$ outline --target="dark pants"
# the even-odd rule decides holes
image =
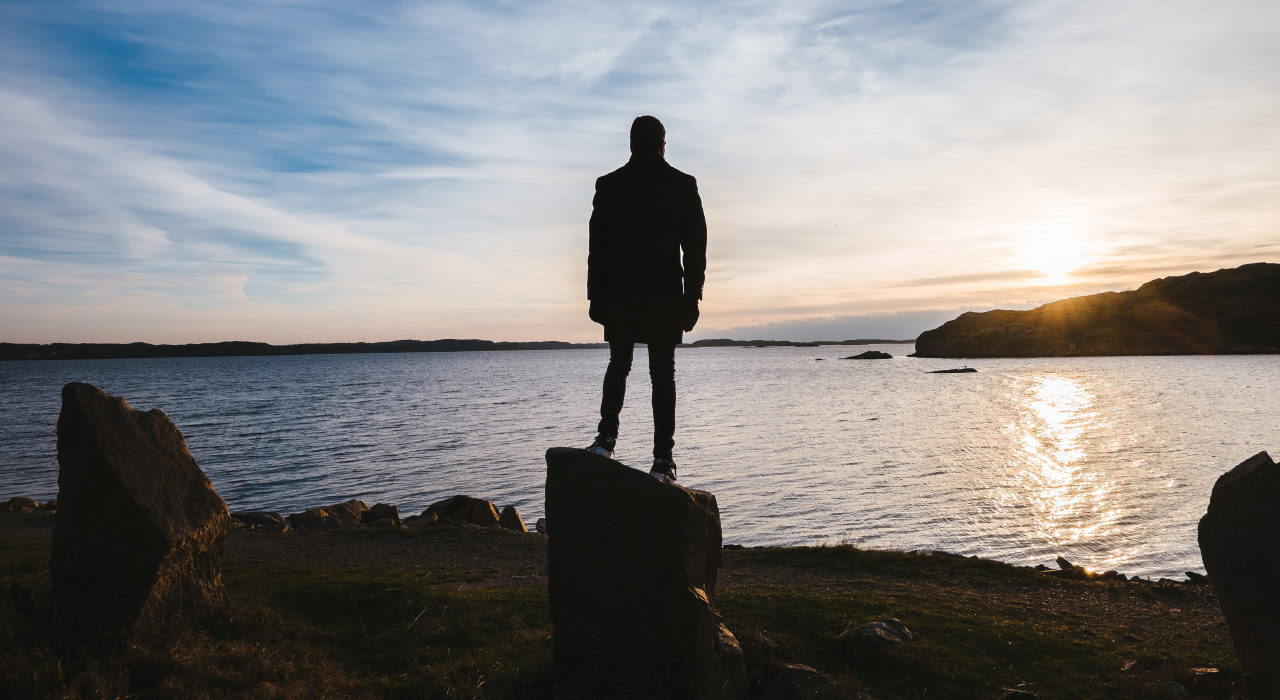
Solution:
[[[652,406],[654,418],[654,458],[671,459],[674,444],[676,396],[674,354],[675,346],[671,344],[662,345],[648,344],[649,374],[652,381]],[[634,341],[610,341],[610,358],[604,380],[601,408],[601,420],[598,427],[598,434],[616,439],[619,429],[619,418],[624,402],[626,383],[632,364],[634,347]]]

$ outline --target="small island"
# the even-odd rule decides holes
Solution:
[[[1248,354],[1280,353],[1280,263],[1255,263],[1235,268],[1156,279],[1132,291],[1102,293],[1057,301],[1026,311],[995,310],[981,313],[969,312],[918,336],[914,356],[940,358],[1048,357],[1129,355]]]
[[[869,350],[859,354],[845,357],[840,359],[851,360],[869,360],[892,359],[892,355],[881,351]]]

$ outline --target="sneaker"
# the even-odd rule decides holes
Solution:
[[[654,477],[665,483],[675,483],[677,479],[676,472],[676,465],[672,458],[655,458],[649,474]]]
[[[593,442],[586,450],[592,453],[603,456],[607,458],[611,457],[615,449],[616,438],[606,437],[602,435],[598,435]]]

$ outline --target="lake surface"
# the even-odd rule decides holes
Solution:
[[[1183,570],[1203,571],[1195,531],[1217,476],[1260,450],[1280,448],[1280,359],[1275,356],[950,360],[906,358],[910,345],[885,345],[894,360],[842,361],[868,347],[677,349],[678,419],[676,455],[682,484],[718,495],[726,542],[757,546],[847,542],[872,548],[937,549],[1024,564],[1051,563],[1057,554],[1092,568],[1181,579]],[[290,512],[350,498],[392,503],[408,514],[458,492],[516,505],[530,524],[543,513],[544,452],[549,446],[586,446],[593,438],[607,350],[9,362],[0,364],[0,499],[20,494],[44,500],[57,494],[56,421],[64,382],[87,381],[143,410],[161,407],[186,435],[191,451],[232,509]],[[646,470],[650,460],[651,424],[646,355],[638,348],[616,458]],[[975,374],[927,374],[966,363],[980,370]]]

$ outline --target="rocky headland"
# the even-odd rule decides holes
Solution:
[[[968,312],[917,337],[915,352],[916,357],[961,358],[1280,353],[1280,263],[1255,263],[1235,268],[1156,279],[1132,291],[1102,293],[1062,300],[1024,311]]]

